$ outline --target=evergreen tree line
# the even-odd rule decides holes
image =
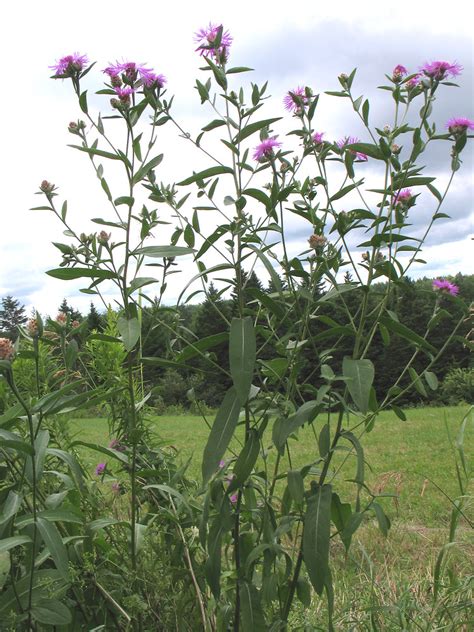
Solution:
[[[142,353],[145,358],[158,358],[163,361],[145,364],[144,379],[153,388],[151,401],[159,408],[178,405],[186,407],[194,400],[216,408],[231,385],[231,378],[220,369],[229,367],[227,324],[237,312],[236,297],[223,298],[221,292],[211,283],[205,300],[199,304],[191,304],[175,307],[159,307],[154,303],[142,309]],[[314,395],[314,389],[322,384],[318,368],[322,358],[336,370],[342,363],[343,356],[352,354],[352,340],[347,325],[347,310],[354,315],[360,302],[362,289],[355,288],[335,300],[318,303],[318,308],[308,326],[308,338],[299,357],[297,369],[310,400]],[[438,349],[445,344],[454,324],[461,316],[461,307],[448,297],[432,291],[432,279],[424,278],[414,281],[407,278],[402,284],[394,285],[388,309],[393,308],[399,315],[401,323],[423,337],[438,298],[440,318],[429,334],[429,342]],[[261,376],[271,382],[285,353],[270,334],[268,323],[260,314],[259,306],[265,303],[265,297],[274,295],[277,289],[271,284],[265,288],[256,274],[245,275],[244,300],[247,312],[257,323],[257,338]],[[412,355],[413,349],[405,340],[378,328],[368,355],[375,367],[374,385],[377,395],[385,392],[396,380]],[[471,364],[469,349],[466,340],[472,325],[465,321],[432,370],[441,382],[450,371],[469,368]],[[24,307],[10,295],[1,300],[0,319],[0,336],[16,339],[18,326],[26,325],[27,317]],[[88,314],[84,316],[63,299],[58,310],[79,323],[87,320],[83,336],[92,331],[102,332],[106,325],[106,315],[99,313],[92,302]],[[467,303],[474,301],[474,275],[458,274],[453,280],[459,288],[459,296]],[[282,320],[274,319],[279,339],[284,339],[292,324],[283,316]],[[425,401],[422,394],[412,389],[403,397],[402,404],[416,404]],[[371,290],[371,305],[377,306],[384,285],[380,284]],[[426,364],[426,358],[419,354],[412,367],[420,374]],[[325,334],[335,322],[339,324],[338,343]],[[303,291],[301,300],[316,299],[324,290],[316,287],[311,298]],[[197,344],[199,351],[193,349],[193,345],[204,339],[204,343]],[[407,375],[402,387],[410,381]],[[466,393],[465,400],[473,396]],[[431,398],[436,400],[436,394],[432,393]],[[278,389],[278,380],[273,381]]]

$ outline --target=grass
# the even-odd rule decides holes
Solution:
[[[458,496],[453,445],[462,419],[468,410],[467,406],[439,408],[429,407],[406,410],[407,422],[390,413],[381,414],[373,430],[361,438],[366,460],[366,483],[373,491],[398,493],[398,499],[386,498],[382,500],[392,521],[392,527],[387,538],[381,535],[374,520],[368,520],[356,534],[347,556],[338,538],[332,539],[331,552],[334,588],[336,630],[398,631],[425,630],[445,630],[465,632],[474,628],[472,612],[473,595],[474,539],[467,522],[461,519],[456,538],[456,547],[450,550],[442,577],[443,591],[436,602],[433,597],[433,572],[438,554],[447,540],[452,500]],[[209,431],[202,418],[191,416],[166,416],[150,419],[150,428],[163,442],[176,448],[182,461],[190,459],[188,476],[200,479],[200,459]],[[327,630],[326,600],[313,596],[310,608],[296,607],[290,622],[290,630]],[[70,430],[84,441],[106,445],[110,439],[106,419],[95,418],[72,420]],[[317,459],[318,451],[312,431],[305,427],[290,443],[293,469]],[[334,483],[343,501],[354,500],[355,485],[347,480],[354,477],[356,462],[352,454],[341,469]],[[464,435],[464,449],[468,459],[472,464],[474,431],[472,412]],[[103,455],[84,448],[82,455],[91,474],[97,462],[105,460]],[[267,429],[263,444],[268,451],[265,465],[272,471],[275,457],[271,444],[271,429]],[[333,472],[338,469],[346,453],[335,456]],[[464,508],[470,519],[474,520],[472,499]],[[281,468],[287,468],[286,454]],[[230,449],[240,449],[237,442]],[[317,421],[317,431],[323,422]]]
[[[434,408],[427,407],[406,410],[407,421],[402,421],[390,412],[381,413],[371,433],[365,433],[361,440],[365,452],[367,485],[373,492],[398,494],[398,499],[384,499],[385,507],[392,520],[401,516],[404,523],[425,528],[445,527],[448,523],[451,509],[450,499],[454,499],[458,492],[455,470],[452,443],[456,437],[461,419],[467,411],[467,407],[456,407]],[[179,452],[179,458],[184,461],[190,458],[189,477],[200,479],[200,459],[209,431],[203,420],[195,416],[165,416],[152,418],[150,423],[152,431],[161,438],[165,445],[173,445]],[[318,453],[313,432],[308,428],[303,428],[297,438],[290,441],[291,464],[294,469],[317,459]],[[106,420],[99,418],[75,420],[71,422],[71,431],[84,441],[106,445],[110,439]],[[356,464],[354,456],[350,456],[334,482],[345,499],[350,499],[355,493],[354,484],[346,481],[354,477]],[[267,429],[263,444],[268,449],[267,466],[272,472],[275,455],[271,445],[271,432]],[[86,449],[83,454],[91,473],[98,461],[104,460],[104,456]],[[471,423],[466,429],[465,448],[469,455],[469,448],[474,445],[474,428]],[[346,453],[334,459],[336,471]],[[288,458],[286,454],[282,464],[282,469],[288,468]],[[238,442],[230,447],[235,450],[239,449]]]

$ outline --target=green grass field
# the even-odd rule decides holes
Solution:
[[[372,432],[365,434],[361,439],[366,458],[366,480],[370,489],[379,493],[398,493],[399,499],[385,499],[385,506],[392,520],[426,528],[447,526],[449,520],[451,505],[449,498],[455,498],[458,494],[453,447],[461,421],[469,408],[461,407],[432,408],[428,407],[407,410],[407,421],[402,421],[389,411],[380,415]],[[151,419],[151,430],[167,445],[174,446],[179,452],[179,459],[184,461],[191,457],[188,476],[198,479],[200,475],[200,458],[209,430],[202,418],[191,416],[169,416],[165,415]],[[71,421],[71,433],[84,441],[95,442],[106,446],[110,439],[106,419],[94,418]],[[305,428],[300,431],[297,440],[291,440],[292,467],[296,468],[317,458],[318,452],[313,433],[310,429]],[[345,498],[350,499],[355,493],[354,485],[346,480],[354,477],[355,467],[355,456],[350,456],[338,474],[334,482]],[[464,444],[468,456],[474,451],[474,416],[472,412],[466,430]],[[268,449],[267,467],[272,471],[276,451],[271,448],[271,431],[267,429],[264,444]],[[83,454],[86,463],[92,472],[97,462],[104,460],[103,456],[86,449]],[[334,460],[336,471],[343,457],[342,455]],[[281,467],[286,468],[288,464],[286,456]],[[230,447],[236,450],[240,447],[235,444]]]

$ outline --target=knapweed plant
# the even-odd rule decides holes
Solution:
[[[52,67],[53,78],[71,82],[82,116],[69,124],[73,149],[85,154],[105,196],[109,211],[92,222],[99,228],[92,233],[71,216],[55,185],[45,180],[39,188],[45,203],[35,209],[54,213],[64,226],[65,243],[55,243],[63,261],[47,274],[62,280],[84,279],[83,292],[101,298],[103,288],[115,287],[115,317],[109,315],[109,329],[79,346],[74,325],[65,319],[42,324],[40,317],[21,332],[23,352],[38,365],[41,347],[53,344],[62,380],[21,393],[15,382],[15,346],[0,339],[1,371],[13,394],[13,403],[0,420],[1,495],[0,550],[5,569],[1,575],[0,620],[15,629],[157,629],[257,631],[298,629],[296,614],[326,599],[327,629],[333,630],[332,542],[339,539],[347,551],[356,530],[372,515],[385,535],[391,525],[377,494],[366,485],[363,435],[373,429],[380,411],[390,409],[404,419],[399,400],[409,388],[425,394],[437,389],[436,364],[444,349],[432,346],[429,335],[459,299],[456,286],[442,278],[433,283],[438,299],[424,336],[415,333],[399,319],[394,294],[413,264],[420,261],[423,245],[434,223],[447,216],[440,212],[474,121],[455,117],[440,131],[431,120],[437,101],[462,69],[458,64],[435,60],[412,72],[399,65],[385,77],[388,125],[380,129],[371,125],[370,100],[356,93],[356,71],[338,76],[340,88],[319,95],[309,85],[289,90],[279,108],[267,100],[267,84],[239,87],[237,78],[251,69],[231,66],[232,36],[221,26],[210,25],[195,35],[203,72],[194,87],[211,118],[196,137],[175,117],[163,74],[131,61],[118,62],[98,71],[85,55],[69,54]],[[202,458],[202,477],[193,488],[168,455],[154,447],[146,427],[146,403],[153,385],[143,380],[143,362],[190,372],[222,371],[230,385],[212,422]],[[181,284],[180,304],[216,286],[221,297],[232,297],[232,318],[214,303],[222,322],[221,333],[193,340],[177,318],[155,322],[170,331],[174,341],[166,358],[141,357],[141,305],[161,303],[181,261],[195,264],[194,276]],[[98,404],[106,407],[116,438],[110,446],[86,445],[102,456],[93,476],[88,476],[76,458],[77,439],[66,450],[48,430],[51,418],[66,421],[76,408]],[[376,396],[371,351],[374,340],[389,344],[391,336],[400,336],[413,351],[410,360],[387,391]],[[158,172],[164,155],[159,132],[167,124],[204,166],[177,183],[162,183]],[[319,98],[341,98],[365,129],[362,140],[342,132],[340,140],[330,140],[318,115]],[[423,164],[427,146],[443,143],[452,176],[441,192]],[[295,459],[292,448],[303,425],[313,430],[311,458],[304,464]],[[86,85],[91,71],[101,73],[105,86],[96,93],[104,101],[101,115],[92,111]],[[186,596],[173,624],[163,616],[164,595],[175,589]],[[269,277],[270,291],[247,287],[255,266]],[[94,353],[95,389],[75,367]],[[422,205],[431,215],[421,234],[413,234],[411,219]],[[346,463],[353,465],[352,494],[340,491],[341,471]],[[115,516],[99,481],[114,481],[109,493],[119,495]],[[219,365],[212,349],[226,341],[229,364]],[[296,245],[290,237],[295,220],[307,232],[306,240]],[[149,577],[153,568],[166,568],[158,591]],[[337,306],[338,321],[325,310],[330,301]],[[380,180],[366,182],[367,164]]]

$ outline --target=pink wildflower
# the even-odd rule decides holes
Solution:
[[[121,87],[114,87],[114,90],[122,103],[128,103],[130,102],[130,98],[133,93],[135,93],[135,91],[132,87],[128,86],[127,86],[123,88]]]
[[[221,459],[219,462],[219,466],[218,464],[219,469],[223,469],[224,468],[226,464],[224,460]]]
[[[120,63],[118,61],[115,65],[111,65],[102,71],[112,79],[116,79],[122,74],[122,78],[129,83],[132,83],[140,78],[145,85],[152,84],[157,77],[151,69],[145,67],[144,65],[133,62],[124,62]]]
[[[456,285],[445,279],[435,279],[432,283],[433,290],[448,294],[455,296],[459,293],[459,287]]]
[[[402,65],[398,64],[400,65],[395,66],[395,67],[392,72],[392,80],[395,82],[400,82],[404,76],[406,76],[408,73],[407,69]]]
[[[11,340],[7,338],[2,337],[0,340],[0,360],[11,360],[13,357],[15,352],[13,344]]]
[[[98,463],[95,469],[95,474],[98,476],[102,475],[105,472],[106,468],[106,463]]]
[[[302,109],[308,103],[308,98],[305,93],[305,88],[300,86],[292,91],[289,91],[285,96],[283,100],[284,105],[285,109],[291,112],[296,113],[300,113]]]
[[[337,142],[338,147],[343,150],[349,145],[356,144],[360,142],[358,137],[347,136]],[[350,148],[347,150],[354,154],[356,159],[360,161],[367,161],[368,159],[367,155],[361,152],[354,151]]]
[[[468,130],[474,130],[474,121],[467,118],[461,117],[456,117],[458,118],[453,118],[447,121],[446,126],[451,134],[459,134],[464,132]]]
[[[408,188],[398,192],[394,197],[393,199],[393,203],[394,205],[399,204],[403,206],[405,206],[409,203],[413,196],[412,193],[412,189]]]
[[[88,59],[86,55],[81,55],[77,52],[61,58],[56,64],[49,67],[51,69],[55,71],[55,77],[61,78],[70,77],[80,72],[88,63]]]
[[[238,499],[238,495],[236,492],[229,497],[230,502],[235,505],[237,503]]]
[[[320,132],[315,132],[312,137],[313,142],[317,145],[321,145],[323,143],[323,139],[324,133]]]
[[[425,63],[420,70],[427,76],[438,81],[440,81],[450,77],[455,77],[459,75],[463,69],[461,65],[457,62],[451,63],[444,61],[435,61]]]
[[[420,74],[416,74],[408,80],[405,85],[408,90],[413,90],[420,85],[421,76]]]
[[[150,88],[155,87],[162,88],[167,81],[166,77],[162,74],[158,75],[152,72],[148,76],[143,78],[143,83],[146,87]]]
[[[209,23],[208,27],[202,28],[195,33],[195,41],[198,45],[196,51],[199,51],[201,56],[209,56],[217,58],[220,61],[225,61],[228,55],[228,50],[232,43],[233,38],[228,31],[223,31],[222,25],[217,25]],[[216,50],[215,42],[218,34],[220,28],[222,32],[220,43]]]
[[[273,136],[275,137],[268,138],[264,140],[255,148],[253,156],[254,160],[259,161],[273,157],[274,153],[274,148],[282,147],[282,143],[276,140],[277,136]]]

